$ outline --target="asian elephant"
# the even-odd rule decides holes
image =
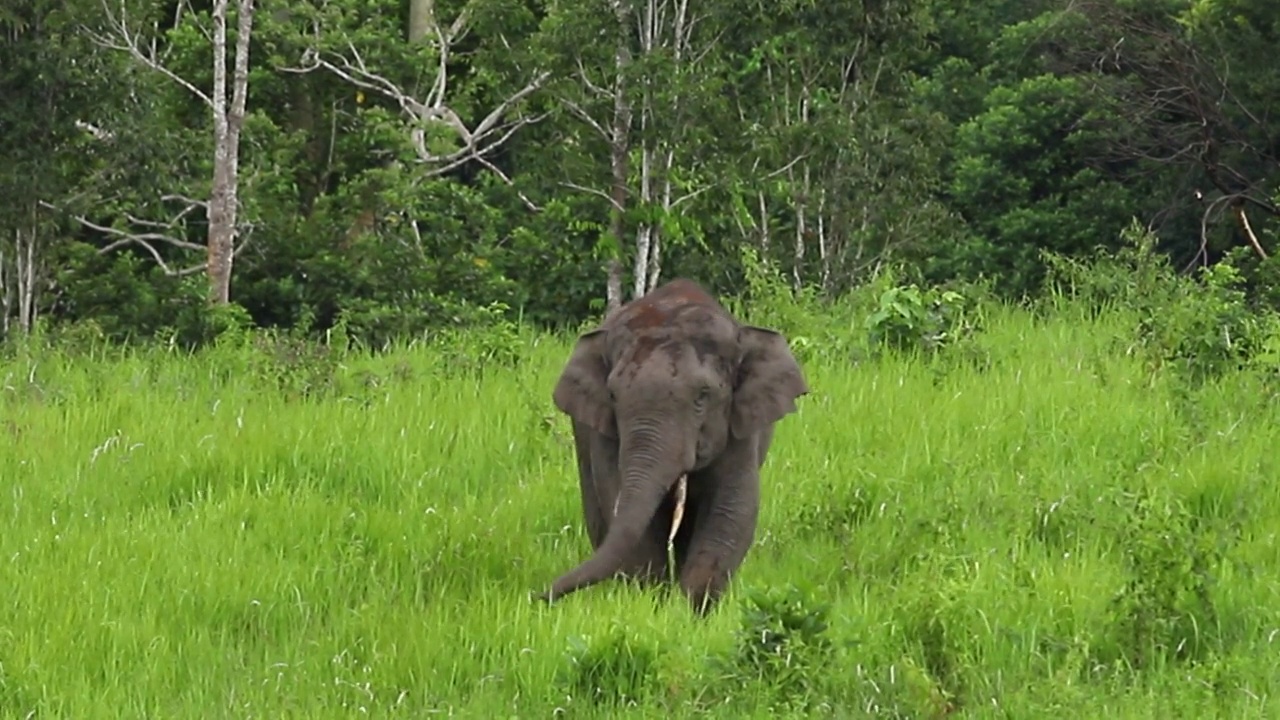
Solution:
[[[759,473],[772,440],[774,423],[797,409],[795,400],[810,389],[784,337],[775,331],[739,323],[709,294],[692,281],[679,278],[614,311],[599,328],[581,335],[553,391],[554,404],[572,420],[585,523],[594,553],[537,597],[548,602],[615,576],[627,576],[651,583],[668,578],[668,542],[677,506],[677,489],[684,492],[683,518],[671,542],[679,585],[699,615],[712,610],[753,543],[759,508]]]

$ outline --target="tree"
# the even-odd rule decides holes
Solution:
[[[1280,29],[1271,4],[1254,0],[1182,0],[1128,5],[1109,0],[1088,0],[1071,6],[1082,27],[1092,29],[1092,37],[1071,47],[1066,57],[1093,80],[1094,95],[1120,120],[1125,131],[1113,134],[1109,160],[1137,161],[1172,178],[1190,174],[1194,182],[1174,201],[1183,208],[1198,209],[1199,242],[1191,251],[1189,266],[1210,261],[1210,230],[1220,218],[1227,218],[1236,236],[1264,260],[1268,256],[1248,213],[1258,214],[1273,224],[1280,219],[1280,207],[1274,198],[1280,154],[1269,112],[1280,84],[1280,74],[1271,66],[1251,59],[1269,51],[1280,38]]]
[[[608,219],[601,245],[605,250],[606,306],[611,310],[624,303],[624,261],[630,260],[631,298],[641,297],[660,281],[664,249],[669,242],[700,236],[703,216],[693,203],[723,181],[712,176],[723,135],[733,135],[722,60],[721,41],[732,14],[726,5],[692,5],[686,0],[611,0],[607,4],[566,2],[544,21],[542,37],[546,54],[566,60],[551,90],[564,111],[557,119],[577,122],[574,126],[561,125],[573,156],[564,158],[561,185],[603,200]],[[605,165],[592,159],[596,157],[607,158]]]
[[[936,117],[906,103],[910,72],[930,23],[920,3],[788,0],[779,13],[776,4],[755,2],[735,9],[736,32],[726,35],[733,66],[732,97],[739,123],[738,141],[725,154],[745,160],[731,174],[736,178],[730,198],[734,222],[743,240],[756,242],[762,255],[789,267],[794,286],[812,285],[830,293],[850,286],[861,273],[882,263],[894,253],[918,244],[945,220],[946,211],[934,198],[940,147]]]
[[[523,85],[503,98],[470,126],[454,108],[451,74],[455,48],[472,29],[475,0],[464,5],[450,23],[439,20],[433,0],[413,0],[408,35],[414,46],[403,48],[410,53],[387,53],[390,64],[413,56],[429,60],[434,67],[428,91],[421,93],[367,61],[360,45],[385,46],[386,33],[371,32],[363,15],[334,5],[310,20],[310,39],[299,66],[282,68],[287,72],[303,74],[322,70],[340,78],[361,92],[368,91],[391,101],[398,109],[423,178],[441,177],[469,163],[478,163],[509,185],[513,185],[511,178],[488,159],[524,127],[541,120],[544,115],[521,113],[526,100],[540,89],[550,75],[549,71],[532,69]],[[394,19],[396,3],[386,3],[379,7]],[[537,211],[537,205],[523,194],[519,195],[529,210]]]
[[[211,305],[229,304],[233,262],[243,243],[236,245],[242,230],[239,215],[239,196],[241,135],[245,118],[249,79],[249,59],[255,0],[236,0],[237,28],[233,70],[229,74],[227,64],[227,25],[230,0],[213,0],[210,16],[212,23],[212,93],[207,93],[169,68],[163,59],[156,39],[146,39],[128,21],[126,4],[122,1],[117,15],[104,1],[108,29],[104,32],[88,31],[100,46],[126,53],[136,61],[176,83],[205,105],[212,116],[212,174],[207,196],[203,200],[177,193],[165,194],[162,201],[179,203],[183,208],[164,222],[126,215],[130,226],[148,228],[123,230],[97,223],[80,214],[75,218],[83,224],[117,239],[103,251],[131,244],[141,245],[151,254],[166,274],[183,275],[204,271],[208,280],[208,297]],[[203,262],[176,270],[169,265],[155,243],[190,250],[203,250],[206,256]],[[203,209],[207,220],[207,237],[203,246],[174,235],[196,208]],[[181,27],[188,7],[180,1],[172,30]]]
[[[50,210],[56,204],[77,202],[83,195],[83,178],[90,172],[84,139],[106,133],[84,120],[115,101],[103,90],[100,78],[110,76],[114,68],[85,49],[73,30],[87,9],[79,3],[48,0],[23,0],[7,3],[0,16],[0,94],[8,100],[0,105],[0,196],[6,199],[0,206],[0,335],[29,331],[58,295],[56,258],[66,234],[59,214]]]

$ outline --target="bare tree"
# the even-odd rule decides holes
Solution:
[[[587,97],[609,102],[611,117],[603,122],[570,96],[560,99],[569,110],[608,144],[611,182],[608,192],[567,182],[565,186],[604,197],[610,206],[609,233],[620,244],[627,232],[625,222],[629,201],[634,195],[642,206],[660,208],[659,213],[664,215],[709,189],[709,184],[679,195],[671,173],[676,164],[679,129],[675,126],[683,101],[678,79],[708,51],[694,52],[692,45],[693,31],[701,19],[690,13],[688,0],[646,0],[637,7],[635,0],[609,0],[616,40],[610,77],[607,82],[593,81],[581,59],[576,57],[577,76]],[[651,220],[638,221],[635,230],[632,298],[640,297],[657,285],[661,276],[662,226]],[[627,86],[627,78],[638,51],[641,58],[663,52],[673,59],[666,77],[642,77],[637,93]],[[608,309],[612,311],[624,303],[621,259],[612,256],[606,268],[606,296]],[[630,160],[634,148],[633,122],[639,117],[639,173],[633,193]],[[665,132],[652,132],[664,120]]]
[[[613,115],[609,131],[605,135],[609,143],[611,176],[612,180],[609,197],[611,203],[610,234],[620,245],[623,241],[629,175],[630,132],[632,119],[632,108],[627,94],[626,74],[632,62],[632,54],[628,39],[627,26],[631,13],[630,0],[611,0],[610,4],[619,25],[619,38],[615,48],[615,74],[612,91]],[[622,268],[620,259],[616,255],[610,258],[607,269],[606,288],[607,310],[612,312],[622,305]],[[595,127],[601,127],[578,107],[570,105]],[[585,71],[582,78],[586,82]]]
[[[871,14],[858,1],[839,4],[804,18],[782,18],[760,4],[742,6],[745,17],[734,22],[750,23],[771,39],[753,48],[752,60],[732,76],[734,123],[745,131],[732,152],[747,162],[732,169],[739,179],[727,195],[735,210],[729,215],[744,240],[756,246],[764,259],[782,261],[796,290],[808,285],[832,294],[853,285],[897,253],[925,244],[922,239],[947,222],[946,210],[926,187],[937,174],[942,145],[937,134],[928,131],[933,119],[916,105],[902,101],[908,90],[904,65],[928,30],[917,4],[893,0]],[[853,20],[833,26],[827,18],[845,15]]]
[[[175,194],[165,195],[165,202],[180,201],[184,206],[169,222],[158,222],[129,216],[130,224],[148,228],[141,231],[122,231],[95,223],[82,216],[76,216],[82,224],[118,238],[103,251],[127,244],[143,246],[168,274],[181,275],[205,271],[209,281],[209,301],[214,304],[229,303],[233,261],[239,249],[236,244],[242,228],[238,223],[240,138],[244,120],[248,86],[250,42],[254,12],[254,0],[236,0],[237,30],[233,70],[228,83],[226,26],[230,0],[212,0],[213,87],[210,95],[165,65],[163,54],[154,38],[147,39],[129,23],[125,1],[121,0],[117,14],[104,0],[107,28],[105,33],[90,31],[90,36],[101,46],[126,53],[145,66],[163,75],[186,89],[209,108],[213,122],[213,169],[211,186],[207,200],[192,199]],[[208,222],[207,243],[203,246],[175,237],[175,230],[190,212],[198,208],[204,210]],[[188,250],[204,250],[205,261],[180,269],[173,269],[163,261],[156,242]],[[183,1],[177,4],[175,23],[181,22],[188,5]]]
[[[524,127],[541,120],[544,115],[521,115],[518,110],[522,102],[539,90],[550,76],[548,71],[534,71],[525,85],[501,101],[472,128],[449,106],[449,64],[454,48],[470,30],[471,6],[466,5],[447,27],[437,17],[433,0],[414,0],[411,10],[409,34],[412,41],[432,43],[439,57],[431,88],[423,99],[370,68],[354,43],[347,41],[344,53],[326,53],[313,46],[304,52],[300,66],[281,68],[285,72],[308,73],[322,69],[361,89],[376,93],[395,102],[411,125],[410,139],[427,178],[441,176],[469,162],[476,162],[493,172],[507,185],[514,187],[512,180],[488,158]],[[432,139],[441,130],[448,138],[453,150],[438,152]],[[540,208],[527,197],[516,191],[526,206],[535,212]],[[312,30],[318,38],[324,29],[317,24]]]
[[[740,119],[745,123],[754,114],[763,114],[783,141],[780,148],[767,151],[788,159],[780,168],[755,177],[754,211],[735,217],[742,235],[756,238],[766,257],[782,223],[791,226],[791,280],[795,290],[811,284],[830,292],[838,266],[852,275],[878,264],[912,235],[901,231],[921,218],[909,213],[883,222],[878,242],[869,243],[872,227],[886,217],[884,196],[905,172],[893,168],[901,164],[887,132],[876,121],[865,118],[880,99],[888,69],[883,56],[876,60],[872,28],[864,25],[859,35],[851,37],[833,62],[805,62],[806,53],[779,53],[765,62],[761,76],[766,103],[752,108],[738,107]],[[765,181],[780,175],[786,178],[783,191],[770,193],[763,188]],[[811,253],[817,256],[817,278],[808,275]],[[858,137],[857,144],[832,138]],[[824,109],[814,110],[818,97]]]
[[[15,321],[18,329],[25,334],[31,331],[37,318],[37,282],[38,276],[36,245],[37,232],[35,227],[15,229],[12,247],[0,246],[0,337],[8,337]]]
[[[1094,90],[1129,131],[1114,134],[1101,163],[1137,161],[1156,167],[1182,167],[1196,172],[1209,187],[1180,196],[1179,204],[1191,199],[1202,204],[1200,245],[1188,267],[1207,261],[1208,229],[1217,218],[1228,217],[1259,257],[1267,258],[1246,212],[1251,210],[1276,220],[1280,212],[1272,194],[1273,172],[1280,160],[1265,113],[1250,102],[1265,106],[1267,99],[1251,98],[1244,91],[1247,74],[1229,72],[1231,50],[1210,45],[1231,40],[1208,32],[1191,39],[1174,18],[1129,9],[1109,0],[1079,0],[1071,7],[1094,33],[1092,42],[1074,44],[1064,58],[1071,69],[1092,72]]]
[[[641,145],[640,202],[647,206],[659,205],[662,216],[668,216],[681,204],[709,189],[707,185],[679,196],[675,196],[672,172],[675,165],[678,128],[654,138],[647,131],[658,122],[659,113],[665,114],[669,124],[677,122],[683,103],[679,79],[699,57],[690,58],[693,31],[699,19],[689,13],[689,0],[646,0],[642,15],[638,20],[640,49],[645,56],[667,49],[672,59],[671,75],[677,79],[675,90],[669,90],[665,102],[658,101],[657,90],[667,83],[651,75],[646,77],[641,96]],[[641,222],[637,228],[633,296],[639,298],[658,285],[660,279],[662,242],[661,227],[653,222]]]

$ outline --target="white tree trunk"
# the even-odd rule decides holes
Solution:
[[[238,0],[238,34],[235,52],[230,105],[227,98],[226,27],[228,0],[215,0],[213,8],[214,27],[212,112],[214,128],[214,161],[213,178],[207,216],[209,222],[207,272],[210,288],[210,301],[215,304],[229,303],[234,248],[237,232],[238,200],[238,166],[241,130],[243,125],[247,91],[250,42],[253,14],[253,0]]]
[[[648,278],[650,291],[660,283],[661,270],[662,237],[660,232],[655,232],[649,258],[649,269]],[[674,151],[669,149],[665,156],[662,172],[663,181],[662,205],[664,213],[673,213],[673,190],[670,176],[674,160]]]
[[[231,81],[231,97],[228,103],[227,37],[226,26],[229,0],[212,0],[213,33],[213,88],[207,93],[166,66],[158,56],[156,44],[131,27],[123,10],[117,15],[107,0],[103,0],[103,15],[110,29],[107,35],[89,31],[90,36],[99,46],[128,53],[140,63],[184,88],[209,108],[213,122],[213,171],[207,199],[190,198],[180,193],[168,193],[161,197],[162,202],[180,201],[186,206],[167,222],[130,218],[131,224],[148,228],[142,233],[97,223],[82,215],[73,216],[80,224],[117,239],[99,250],[100,254],[130,244],[144,248],[168,276],[183,276],[204,271],[208,280],[208,300],[215,305],[229,302],[231,274],[238,232],[238,190],[240,137],[244,119],[248,85],[250,41],[254,11],[254,0],[237,0],[238,32]],[[157,243],[205,254],[204,262],[181,269],[172,268],[157,249]],[[208,226],[205,244],[193,243],[181,237],[188,214],[196,208],[204,209]],[[97,138],[110,138],[110,133],[89,125]],[[57,209],[55,205],[42,202],[45,207]]]
[[[636,230],[636,247],[633,270],[633,286],[632,293],[634,298],[639,298],[646,294],[650,286],[648,278],[650,266],[650,254],[657,240],[657,229],[649,220],[640,220]],[[652,153],[650,142],[647,138],[642,143],[640,177],[640,202],[645,206],[651,206],[653,199]],[[646,129],[650,98],[647,92],[641,114],[641,133]]]
[[[13,303],[11,285],[7,278],[9,273],[6,255],[3,247],[0,247],[0,337],[8,337],[11,321]]]
[[[626,95],[625,75],[631,65],[632,57],[628,41],[628,26],[630,15],[629,0],[613,0],[612,5],[618,24],[618,37],[615,53],[614,109],[610,140],[610,158],[612,179],[610,233],[621,247],[625,231],[624,218],[627,202],[629,174],[630,130],[632,111]],[[621,306],[623,301],[622,284],[622,263],[615,255],[608,263],[606,289],[608,310],[612,312]]]
[[[673,148],[676,143],[672,137],[652,138],[659,111],[670,112],[674,118],[681,104],[678,92],[672,93],[669,102],[662,103],[655,92],[665,78],[645,78],[637,109],[633,109],[628,101],[625,77],[634,59],[629,40],[635,31],[639,41],[638,50],[643,57],[665,50],[671,51],[678,72],[687,56],[694,21],[688,17],[689,0],[647,0],[637,13],[633,13],[634,0],[609,0],[619,31],[610,94],[614,102],[612,123],[600,122],[571,100],[565,98],[566,105],[588,125],[605,138],[610,149],[611,185],[607,194],[611,207],[609,234],[621,244],[626,231],[624,220],[633,180],[630,175],[629,160],[636,139],[630,133],[633,111],[638,111],[640,120],[639,177],[635,179],[638,200],[646,209],[660,207],[668,216],[681,202],[699,193],[692,192],[675,199],[671,173],[675,159]],[[663,225],[659,220],[642,220],[631,230],[634,240],[633,275],[630,295],[634,298],[642,296],[658,285],[662,271]],[[608,261],[606,290],[609,312],[623,303],[623,264],[615,257]],[[587,89],[597,96],[606,92],[598,85],[583,77]],[[571,187],[606,196],[598,188],[586,188],[566,183]],[[636,28],[631,27],[633,15],[638,15]]]
[[[762,259],[767,259],[770,251],[770,225],[768,215],[765,193],[762,190],[757,192],[760,217],[760,237],[761,255]]]
[[[806,222],[808,207],[807,200],[810,170],[809,163],[805,162],[803,166],[803,179],[801,187],[797,190],[793,185],[793,193],[796,198],[794,202],[796,219],[795,240],[793,262],[793,274],[794,288],[798,291],[803,286],[802,267],[805,255],[805,239],[807,232],[807,226]]]
[[[25,333],[30,333],[34,327],[37,319],[37,293],[36,289],[37,267],[36,245],[37,241],[37,231],[34,225],[25,235],[25,242],[23,242],[23,233],[19,233],[19,240],[17,249],[18,301],[18,318],[20,330]]]
[[[431,29],[434,18],[434,0],[410,0],[407,38],[412,44],[424,40]]]
[[[18,229],[14,231],[14,246],[11,254],[0,248],[0,316],[0,335],[6,337],[15,329],[25,334],[31,331],[37,319],[37,280],[38,276],[36,247],[37,239],[37,230],[34,224],[28,229]]]
[[[821,269],[821,288],[824,293],[830,291],[830,263],[829,259],[825,217],[826,209],[826,193],[825,189],[819,192],[817,214],[817,227],[816,231]]]
[[[650,207],[657,201],[659,177],[661,185],[661,209],[664,217],[674,212],[676,203],[671,176],[675,161],[674,138],[654,139],[647,131],[656,123],[655,114],[658,110],[652,89],[657,83],[657,78],[648,78],[642,102],[641,121],[642,143],[640,189],[641,202]],[[642,52],[647,56],[659,49],[668,49],[672,54],[676,73],[680,72],[688,47],[692,28],[688,16],[689,0],[648,0],[639,33]],[[663,241],[661,223],[643,220],[637,232],[634,287],[633,292],[638,297],[653,289],[659,284],[661,276],[661,257]],[[665,109],[674,117],[680,109],[681,101],[679,93],[672,93]],[[666,19],[674,3],[674,10],[668,26]]]
[[[642,95],[640,113],[640,127],[641,139],[639,193],[640,203],[645,207],[653,207],[653,139],[648,135],[654,110],[651,78],[646,78]],[[639,298],[646,294],[649,287],[648,276],[651,250],[656,234],[653,223],[647,220],[641,220],[636,229],[636,241],[633,268],[633,298]],[[652,54],[658,32],[657,7],[659,0],[648,0],[639,25],[639,38],[641,55],[646,57]]]

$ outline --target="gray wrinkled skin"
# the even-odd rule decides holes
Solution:
[[[667,546],[677,502],[676,481],[687,475],[682,519],[671,542],[679,584],[699,615],[711,611],[753,543],[759,508],[759,473],[772,439],[774,423],[796,410],[795,399],[810,391],[784,337],[774,331],[738,323],[718,302],[691,280],[675,280],[618,309],[597,329],[581,336],[554,389],[554,403],[572,419],[585,522],[594,554],[558,579],[539,597],[548,602],[618,575],[647,583],[661,583],[669,574]]]

